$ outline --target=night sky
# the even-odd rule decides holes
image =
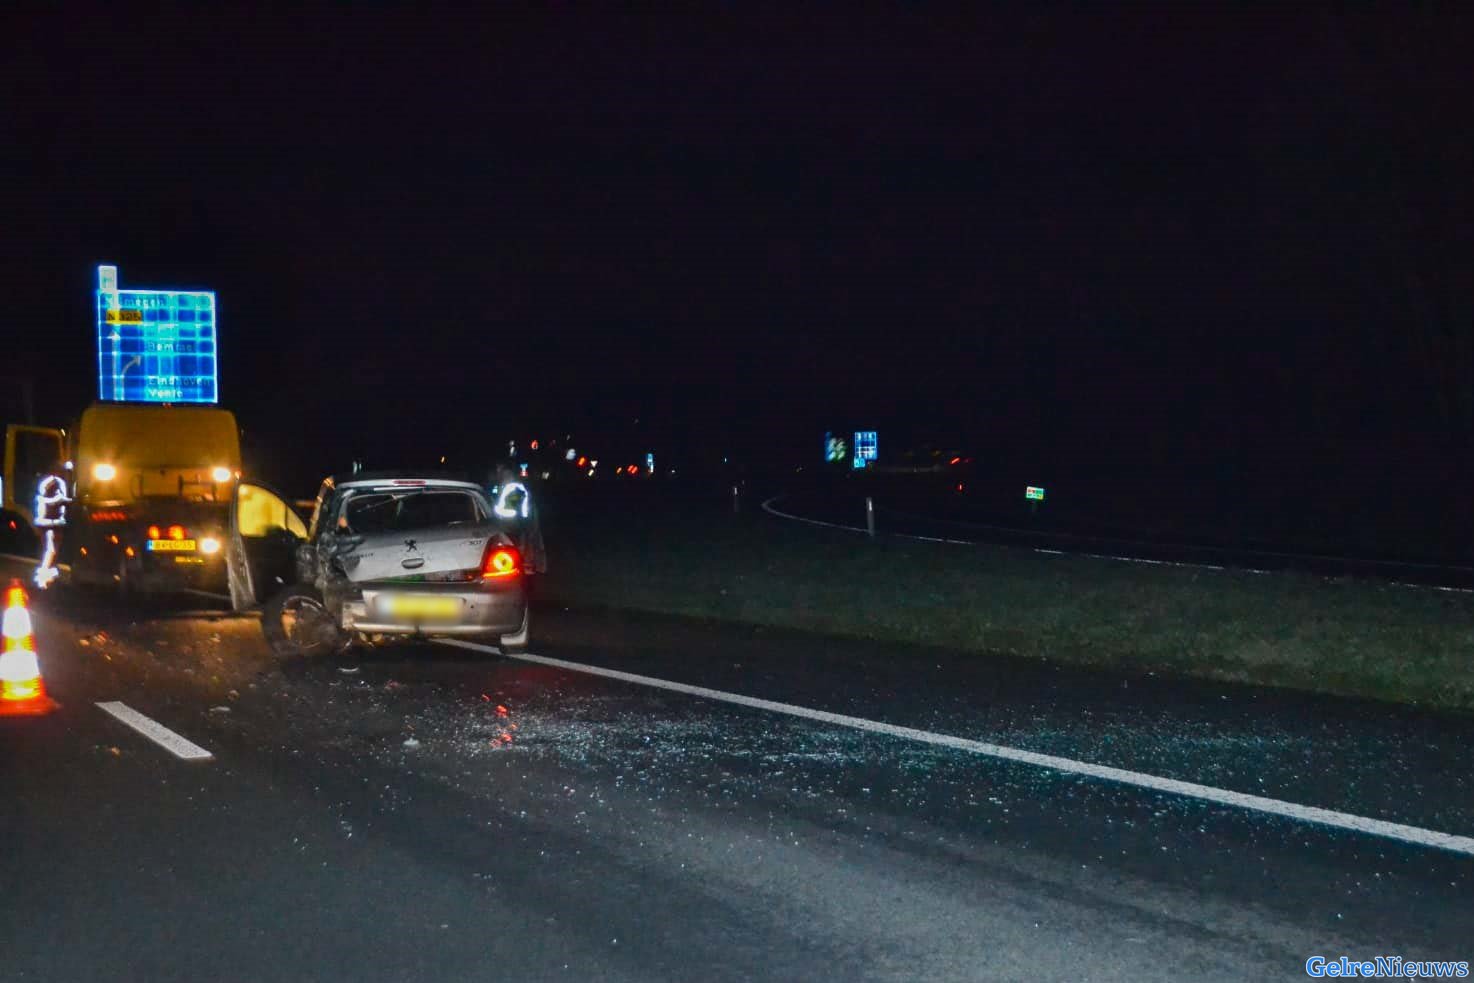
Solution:
[[[711,5],[698,15],[618,16],[558,5],[533,15],[360,5],[325,16],[152,14],[144,22],[80,5],[58,14],[0,14],[0,239],[6,339],[0,375],[34,379],[44,417],[71,415],[93,395],[91,294],[96,263],[116,263],[125,286],[205,286],[220,294],[223,401],[238,412],[262,466],[290,480],[343,465],[353,453],[403,460],[442,450],[473,457],[508,432],[570,430],[620,448],[648,443],[683,461],[725,453],[778,462],[817,455],[823,429],[872,425],[882,430],[882,453],[928,438],[1062,473],[1264,489],[1283,479],[1379,489],[1404,478],[1467,490],[1474,409],[1472,14],[1469,6],[981,5],[965,18],[914,5],[864,17],[817,6],[806,16]]]

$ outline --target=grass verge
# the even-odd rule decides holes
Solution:
[[[550,600],[692,616],[878,640],[936,645],[985,656],[1002,653],[1078,665],[1120,668],[1271,685],[1465,711],[1474,710],[1474,595],[1372,581],[1148,565],[996,547],[967,547],[889,540],[822,530],[764,517],[650,517],[626,513],[612,520],[567,516],[547,528],[553,567],[541,589]]]

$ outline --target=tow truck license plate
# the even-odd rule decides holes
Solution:
[[[196,539],[183,539],[181,540],[148,540],[148,549],[157,552],[191,552],[196,551],[197,547]]]

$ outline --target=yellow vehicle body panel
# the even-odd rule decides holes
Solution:
[[[226,501],[242,466],[238,425],[232,412],[215,407],[193,406],[155,406],[128,404],[96,404],[85,410],[75,433],[74,466],[79,497],[90,502],[127,502],[146,497],[179,497],[199,501]],[[111,478],[98,477],[99,465],[112,466]],[[229,471],[230,479],[224,482],[216,481],[215,469]]]

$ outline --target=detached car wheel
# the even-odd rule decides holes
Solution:
[[[303,657],[343,652],[352,641],[352,636],[342,631],[325,605],[319,592],[309,585],[297,584],[285,588],[268,601],[262,611],[262,631],[274,653],[280,657]]]

